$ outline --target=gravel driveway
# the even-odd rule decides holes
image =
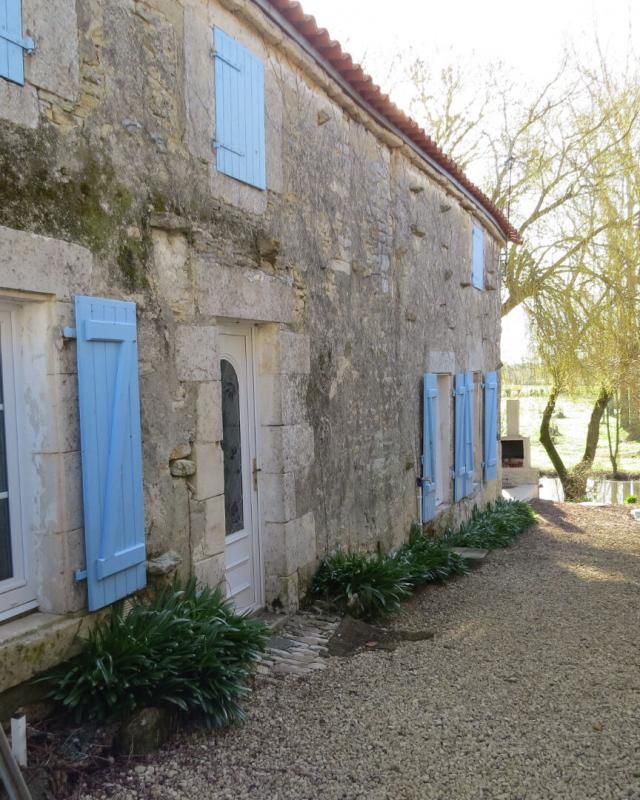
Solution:
[[[469,576],[425,591],[405,606],[396,623],[402,627],[433,628],[434,640],[403,644],[392,652],[367,652],[348,659],[330,658],[328,669],[300,679],[292,676],[262,685],[252,699],[248,724],[223,734],[186,737],[161,754],[130,768],[101,775],[102,784],[83,798],[141,798],[297,800],[374,800],[516,798],[640,799],[640,523],[632,522],[625,508],[594,508],[538,502],[539,523],[509,549],[491,553],[488,562]]]

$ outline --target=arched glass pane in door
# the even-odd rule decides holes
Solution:
[[[222,413],[223,431],[223,439],[222,443],[224,467],[225,521],[226,536],[235,533],[243,529],[244,523],[242,472],[242,461],[239,384],[237,375],[233,365],[228,361],[222,358],[221,364]]]

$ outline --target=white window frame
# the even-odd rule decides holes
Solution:
[[[17,308],[8,304],[0,303],[0,352],[2,360],[2,370],[9,507],[13,569],[13,577],[0,581],[0,621],[29,610],[37,606],[30,573],[30,547],[27,529],[24,524],[25,514],[24,482],[23,478],[22,415],[23,403],[19,400],[22,396],[21,364],[16,316]]]

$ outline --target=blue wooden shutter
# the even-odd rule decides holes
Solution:
[[[146,578],[140,417],[137,355],[136,308],[134,303],[106,299],[77,296],[75,300],[85,539],[86,564],[89,610],[95,610],[126,596],[145,586]]]
[[[454,500],[457,501],[465,497],[466,456],[465,439],[465,418],[466,388],[465,373],[455,374],[454,393],[454,476]]]
[[[423,384],[423,444],[422,467],[422,518],[424,523],[434,518],[436,505],[437,433],[438,427],[438,413],[437,405],[438,399],[437,378],[435,374],[429,373],[424,375]]]
[[[0,0],[0,76],[18,84],[24,84],[24,50],[32,50],[34,46],[32,40],[22,36],[22,19],[21,0]]]
[[[262,189],[266,189],[265,159],[264,66],[259,59],[218,28],[214,28],[216,123],[215,145],[218,170],[238,180]]]
[[[479,289],[485,289],[484,278],[484,232],[482,227],[478,224],[474,222],[472,232],[472,285]]]
[[[497,479],[497,412],[498,394],[497,372],[486,372],[484,378],[484,479],[488,481]]]
[[[464,495],[469,497],[473,492],[474,470],[475,465],[474,450],[474,384],[472,371],[465,374],[465,385],[466,389],[465,398],[465,480]]]

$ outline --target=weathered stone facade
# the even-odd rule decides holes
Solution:
[[[400,543],[418,514],[416,480],[420,474],[422,373],[495,370],[499,364],[499,254],[504,238],[489,216],[399,138],[371,118],[253,0],[23,0],[25,27],[38,43],[35,54],[25,58],[25,87],[0,82],[0,295],[13,301],[33,335],[30,347],[39,354],[27,371],[27,383],[39,389],[24,399],[33,430],[28,452],[31,553],[40,609],[58,614],[84,608],[83,586],[73,581],[73,571],[83,567],[82,524],[74,342],[63,337],[63,326],[73,325],[72,298],[76,293],[130,299],[137,303],[147,545],[150,558],[171,549],[181,557],[181,572],[215,584],[223,578],[225,540],[218,340],[220,324],[245,320],[253,326],[259,514],[265,601],[295,607],[320,556],[337,547],[387,549]],[[212,142],[215,114],[211,29],[217,24],[263,60],[265,69],[267,191],[255,189],[217,172]],[[485,292],[471,286],[471,230],[474,219],[485,225]],[[479,483],[476,495],[448,512],[459,515],[495,496],[498,482]]]

